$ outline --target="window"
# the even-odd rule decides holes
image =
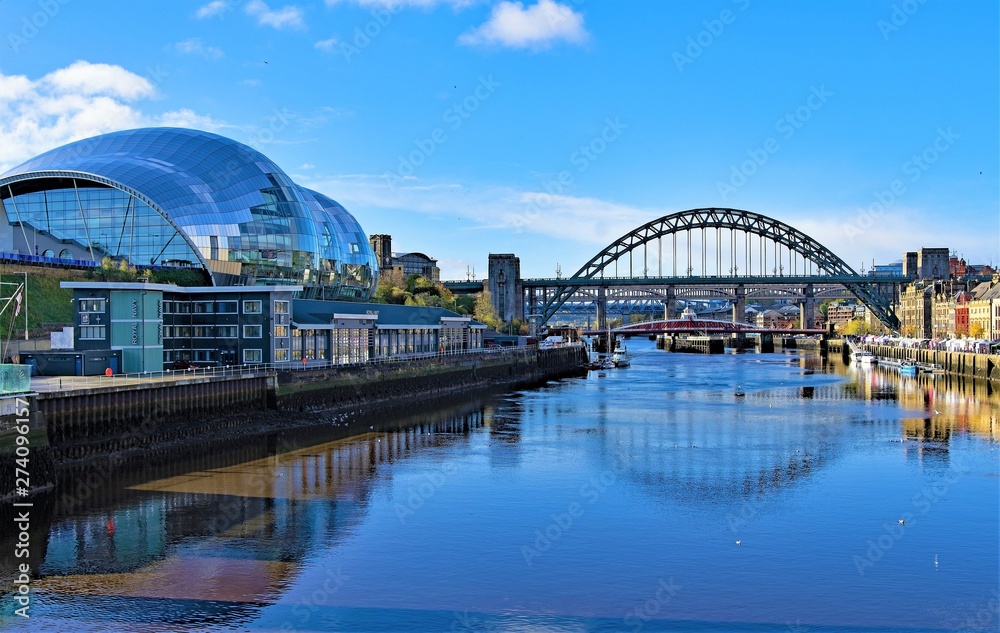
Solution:
[[[79,302],[79,312],[84,313],[92,313],[97,312],[102,313],[105,311],[106,301],[105,299],[81,299]]]
[[[238,326],[217,326],[217,338],[238,338]]]
[[[73,254],[71,250],[67,249],[62,249],[59,254],[59,258],[62,259],[73,259]]]
[[[214,307],[214,302],[208,301],[203,301],[199,302],[194,302],[193,307],[194,313],[199,314],[208,314],[213,313]]]
[[[101,325],[102,326],[80,326],[80,340],[104,340],[106,337],[106,331],[105,326]]]
[[[222,313],[236,313],[237,309],[238,301],[218,301],[216,304],[216,312],[221,314]]]
[[[262,361],[262,350],[258,349],[245,349],[243,352],[243,363],[252,363],[256,362],[258,363]]]
[[[213,338],[213,327],[209,326],[193,326],[193,336],[196,338]]]
[[[243,303],[243,314],[262,314],[262,301],[258,300],[244,300]]]
[[[262,338],[262,325],[243,325],[243,338]]]
[[[285,362],[289,360],[289,350],[285,349],[279,349],[275,351],[275,356],[274,358],[275,362]]]
[[[279,338],[288,336],[288,326],[275,326],[275,337],[279,337]]]
[[[191,302],[185,302],[175,301],[174,304],[174,313],[181,314],[187,314],[191,312]]]
[[[289,302],[287,301],[276,300],[274,303],[274,314],[287,314],[289,307]]]

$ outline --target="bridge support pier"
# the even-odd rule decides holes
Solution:
[[[601,286],[598,288],[597,305],[597,328],[602,332],[607,329],[607,292],[605,286]]]
[[[672,286],[668,286],[666,290],[666,296],[664,300],[664,319],[672,319],[676,313],[676,307],[675,288]]]
[[[745,307],[745,287],[741,284],[736,287],[736,297],[733,303],[733,310],[732,319],[734,323],[741,323],[745,322],[745,316],[746,312]]]
[[[816,307],[813,284],[807,284],[803,293],[805,297],[800,304],[800,329],[814,329],[815,325],[815,311]]]

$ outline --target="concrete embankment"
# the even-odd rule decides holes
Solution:
[[[1000,381],[1000,355],[992,354],[979,354],[889,346],[865,344],[860,347],[880,358],[900,360],[909,360],[917,363],[937,365],[949,374],[995,381]],[[848,344],[842,339],[833,339],[828,342],[830,351],[842,354],[846,360],[850,353]]]
[[[530,386],[539,382],[580,373],[580,367],[586,360],[586,354],[582,347],[567,347],[547,350],[528,349],[501,355],[477,355],[422,359],[400,363],[367,365],[351,368],[279,373],[277,406],[281,411],[300,411],[365,406],[402,399],[413,401],[446,397],[481,388]]]
[[[367,416],[405,403],[430,402],[447,398],[449,403],[472,392],[523,387],[579,373],[586,354],[582,347],[569,347],[547,350],[534,349],[475,354],[359,366],[284,372],[261,372],[253,376],[193,377],[170,381],[153,381],[43,393],[29,398],[32,422],[31,451],[36,474],[30,487],[37,491],[51,485],[56,470],[118,467],[125,463],[148,460],[167,460],[211,450],[285,428],[328,423],[336,413],[349,412]],[[6,473],[14,473],[13,443],[0,452],[0,484]],[[3,495],[14,487],[3,485]]]
[[[880,345],[862,345],[862,348],[881,358],[889,358],[938,365],[948,373],[996,381],[1000,381],[1000,355],[992,354],[975,354],[971,353],[909,348]]]

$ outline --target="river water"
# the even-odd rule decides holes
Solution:
[[[599,373],[385,421],[394,430],[383,430],[374,421],[361,437],[316,444],[320,436],[292,436],[245,456],[175,465],[161,476],[118,476],[96,495],[61,505],[50,522],[32,536],[37,558],[30,619],[6,619],[10,630],[249,631],[786,631],[891,631],[998,630],[1000,595],[1000,396],[988,385],[938,377],[902,378],[886,370],[862,370],[808,354],[683,355],[661,352],[646,340],[631,340],[632,367]]]

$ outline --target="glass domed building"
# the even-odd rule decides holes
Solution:
[[[337,300],[368,300],[378,283],[378,262],[365,234],[355,218],[333,199],[295,184],[272,160],[246,145],[212,133],[180,128],[150,128],[115,132],[71,143],[40,155],[0,176],[0,251],[53,257],[69,260],[99,261],[105,257],[126,260],[136,266],[195,268],[205,270],[214,285],[303,285],[302,298]]]

